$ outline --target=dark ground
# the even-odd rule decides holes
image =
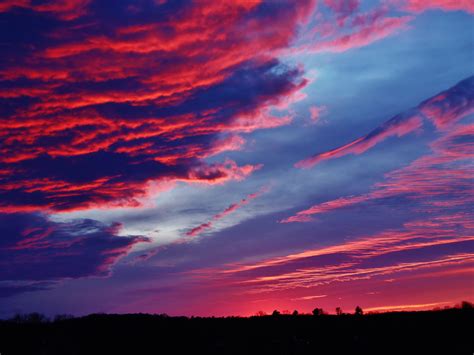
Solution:
[[[450,309],[441,311],[388,313],[358,316],[350,315],[322,315],[318,316],[302,315],[295,316],[287,315],[240,318],[191,318],[141,314],[119,315],[96,314],[80,318],[57,320],[53,322],[45,321],[36,315],[8,321],[0,321],[0,355],[26,354],[58,354],[62,355],[77,354],[127,354],[131,355],[150,354],[402,354],[461,354],[472,355],[474,351],[474,309]]]

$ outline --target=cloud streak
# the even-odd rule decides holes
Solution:
[[[233,203],[221,212],[213,216],[209,221],[189,230],[186,235],[190,237],[195,237],[199,235],[208,230],[213,228],[215,223],[233,213],[237,210],[241,208],[268,191],[270,189],[265,186],[258,191],[254,193],[248,195],[244,198],[238,202]]]
[[[408,24],[413,18],[409,16],[404,16],[402,17],[392,17],[380,18],[369,24],[365,24],[355,29],[352,33],[340,35],[332,39],[318,42],[313,45],[305,47],[303,51],[314,52],[329,52],[338,53],[345,52],[349,50],[366,46],[397,33],[409,27]]]
[[[304,289],[336,283],[370,279],[390,276],[395,278],[405,273],[414,273],[424,270],[434,271],[450,266],[471,266],[474,262],[474,254],[470,252],[474,244],[474,236],[469,234],[469,217],[458,218],[456,223],[441,217],[428,227],[423,224],[424,220],[405,224],[403,229],[386,231],[374,235],[327,247],[311,249],[298,253],[272,258],[251,264],[233,264],[223,268],[204,271],[222,277],[221,282],[227,281],[239,285],[248,293],[262,293],[289,290],[297,288]]]
[[[273,257],[265,257],[253,263],[232,263],[220,268],[202,270],[202,274],[221,282],[227,282],[243,292],[250,294],[279,294],[287,292],[302,292],[309,289],[322,291],[331,284],[356,282],[375,279],[379,282],[387,277],[391,280],[419,274],[436,275],[451,269],[453,275],[470,269],[474,263],[473,215],[471,206],[474,202],[472,184],[473,137],[474,127],[470,121],[462,121],[471,113],[472,87],[473,78],[469,78],[450,89],[420,104],[414,114],[399,115],[351,146],[345,146],[344,152],[364,151],[390,135],[405,134],[420,127],[422,116],[437,129],[437,135],[430,145],[431,153],[420,157],[408,165],[388,173],[383,181],[376,183],[369,193],[339,198],[318,204],[284,219],[283,223],[312,221],[315,216],[327,213],[335,213],[342,209],[359,207],[367,209],[385,206],[405,208],[413,216],[399,228],[384,230],[370,235],[353,237],[346,241],[327,246],[319,246],[294,253]]]
[[[401,137],[422,127],[423,121],[422,117],[425,117],[439,129],[441,129],[449,124],[453,124],[474,111],[474,77],[470,77],[462,81],[453,87],[427,100],[419,105],[416,110],[396,116],[368,134],[342,146],[326,152],[320,153],[296,163],[295,166],[299,168],[310,168],[324,160],[341,157],[350,154],[361,154],[374,146],[390,137],[395,136]]]
[[[416,0],[405,0],[404,3],[404,9],[414,12],[421,12],[426,11],[432,9],[440,9],[446,11],[456,11],[460,10],[472,13],[474,12],[474,5],[471,1],[467,0],[434,0],[430,1]]]
[[[411,15],[395,16],[390,13],[390,8],[389,4],[379,4],[365,11],[361,11],[359,1],[335,1],[330,0],[322,2],[330,11],[321,11],[315,16],[318,22],[316,26],[307,26],[306,31],[302,38],[301,44],[287,50],[288,54],[327,53],[340,53],[367,46],[383,39],[397,34],[409,28],[409,23],[415,18]]]
[[[474,134],[474,126],[469,124],[459,126],[447,134],[440,137],[431,144],[432,154],[418,159],[406,167],[388,173],[385,180],[376,184],[371,191],[365,194],[339,198],[318,204],[298,212],[294,215],[283,219],[281,223],[302,222],[312,221],[313,216],[359,205],[366,203],[375,203],[382,204],[386,201],[402,203],[407,200],[419,207],[419,212],[446,213],[446,208],[453,208],[461,209],[461,215],[467,213],[469,204],[474,203],[472,185],[472,165],[473,153],[472,138]]]

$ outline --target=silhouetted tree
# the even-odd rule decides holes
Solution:
[[[262,311],[258,311],[256,314],[256,316],[263,317],[261,316],[266,316],[267,315],[266,312]]]
[[[59,314],[54,317],[54,322],[58,322],[70,319],[73,319],[74,317],[73,315],[67,314]]]
[[[366,309],[363,316],[349,316],[347,310],[344,316],[329,316],[309,317],[300,313],[299,316],[283,315],[281,310],[274,312],[280,317],[193,317],[165,317],[155,314],[135,314],[117,315],[95,314],[74,319],[70,321],[30,323],[25,322],[43,320],[41,315],[17,315],[18,322],[11,320],[0,320],[0,351],[5,354],[33,355],[40,354],[62,355],[72,353],[82,354],[93,348],[93,353],[117,354],[147,354],[156,350],[156,345],[142,340],[156,338],[156,332],[160,331],[159,354],[184,354],[202,352],[206,354],[243,354],[250,353],[269,354],[332,354],[336,348],[337,353],[384,354],[388,346],[390,353],[404,354],[408,348],[410,353],[419,354],[455,353],[472,354],[472,332],[465,325],[471,318],[472,310],[461,309],[461,301],[456,308],[431,312],[382,313],[376,316],[368,316]],[[323,314],[320,307],[314,314]],[[266,315],[262,310],[257,315]]]
[[[278,310],[275,310],[272,312],[272,316],[277,317],[275,316],[280,316],[281,315],[279,311]]]
[[[34,313],[24,314],[17,314],[11,319],[13,322],[20,323],[44,323],[49,321],[47,317],[45,315],[35,312]]]
[[[22,318],[23,319],[21,314],[17,313],[14,316],[9,319],[11,322],[20,323],[22,322]]]
[[[297,310],[294,310],[292,314],[294,316],[298,316],[299,314]]]
[[[462,301],[461,304],[461,309],[467,310],[469,309],[473,309],[474,307],[474,306],[471,302],[467,301]]]
[[[363,311],[361,307],[359,306],[358,305],[355,309],[355,315],[359,316],[363,315]]]
[[[336,307],[335,312],[336,310],[336,315],[342,315],[342,309],[340,307]]]
[[[323,309],[321,308],[315,308],[312,312],[313,316],[318,316],[323,315]]]

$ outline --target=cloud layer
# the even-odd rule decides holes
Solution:
[[[280,64],[271,52],[289,45],[299,25],[311,12],[312,2],[300,1],[284,6],[278,3],[236,2],[229,4],[201,1],[183,6],[171,3],[160,4],[153,2],[139,8],[124,5],[114,6],[113,14],[106,14],[98,4],[81,1],[39,6],[26,1],[2,6],[7,24],[13,21],[39,21],[38,34],[21,38],[20,44],[13,34],[6,38],[7,53],[2,60],[0,75],[1,124],[0,209],[6,212],[16,212],[38,210],[60,211],[105,206],[137,206],[140,198],[146,196],[151,182],[170,181],[198,182],[212,184],[243,178],[254,171],[259,165],[239,166],[231,161],[209,165],[203,159],[230,150],[240,149],[246,141],[240,135],[259,129],[277,127],[291,122],[291,116],[273,114],[270,109],[307,85],[300,70]],[[56,21],[48,21],[48,13],[60,18]],[[278,28],[268,25],[274,21],[279,23]],[[120,19],[131,16],[126,25]],[[77,17],[67,16],[71,10]],[[112,15],[114,20],[104,21]]]

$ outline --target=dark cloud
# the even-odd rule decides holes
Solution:
[[[35,214],[15,213],[17,214],[0,214],[0,280],[1,294],[9,294],[47,288],[49,284],[44,282],[92,276],[105,276],[110,272],[110,268],[123,256],[127,254],[135,244],[149,240],[139,236],[117,236],[120,229],[120,224],[105,225],[97,221],[88,219],[76,220],[68,222],[55,222],[40,214]]]
[[[9,297],[14,296],[21,293],[38,291],[47,290],[54,286],[56,284],[53,282],[4,282],[0,284],[0,298],[5,298]]]

